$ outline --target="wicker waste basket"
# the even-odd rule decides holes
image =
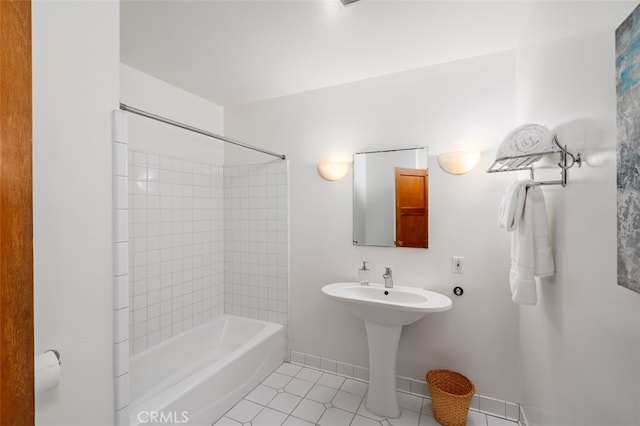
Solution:
[[[428,371],[426,375],[426,380],[430,391],[432,402],[432,408],[434,417],[442,426],[465,426],[469,407],[473,396],[475,392],[475,388],[472,382],[462,374],[447,370],[438,369]]]

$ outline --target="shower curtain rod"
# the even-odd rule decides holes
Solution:
[[[129,112],[177,127],[206,136],[249,149],[280,158],[280,159],[285,160],[287,156],[280,154],[257,147],[207,131],[179,122],[151,113],[120,103],[120,109],[124,111]]]

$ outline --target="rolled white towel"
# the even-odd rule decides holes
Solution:
[[[496,155],[497,159],[514,156],[542,153],[546,152],[553,151],[553,141],[551,133],[546,127],[536,124],[525,124],[513,130],[505,137],[498,150]],[[541,157],[537,156],[531,159],[535,161]]]

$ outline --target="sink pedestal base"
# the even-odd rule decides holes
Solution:
[[[365,321],[368,342],[369,356],[369,387],[365,406],[371,412],[382,417],[395,418],[401,416],[396,394],[396,372],[397,352],[402,326],[388,326]]]

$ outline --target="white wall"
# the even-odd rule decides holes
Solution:
[[[614,30],[633,8],[632,4],[614,6],[581,6],[581,13],[597,14],[601,30],[541,44],[534,43],[549,23],[543,9],[534,12],[541,20],[532,22],[529,34],[518,54],[518,120],[545,124],[558,133],[561,142],[582,153],[587,163],[580,169],[571,169],[567,188],[545,188],[557,269],[555,277],[543,281],[539,287],[539,305],[520,308],[520,346],[522,357],[522,402],[529,425],[640,425],[639,403],[640,399],[640,295],[616,284],[616,170],[615,157],[616,135],[616,112]]]
[[[120,96],[121,102],[130,106],[223,136],[223,107],[178,88],[129,66],[120,64],[121,77]],[[223,165],[224,143],[215,139],[132,114],[130,114],[128,123],[129,129],[129,150],[163,154],[162,155],[217,165]]]
[[[507,280],[509,260],[508,236],[496,227],[496,212],[502,192],[512,177],[484,173],[494,155],[487,152],[477,169],[464,176],[449,176],[437,166],[435,155],[455,149],[472,148],[485,151],[494,149],[515,123],[515,52],[505,52],[225,109],[225,131],[228,136],[286,154],[290,162],[290,232],[291,346],[293,350],[363,366],[369,365],[364,325],[321,294],[319,289],[326,283],[358,279],[357,271],[363,260],[370,260],[374,280],[380,281],[385,266],[393,267],[395,283],[429,288],[451,295],[453,286],[459,284],[465,287],[465,296],[455,299],[452,311],[432,315],[404,329],[400,344],[398,368],[399,375],[422,379],[428,368],[443,367],[460,370],[475,381],[478,393],[517,402],[517,308],[511,301]],[[352,183],[349,177],[336,182],[328,182],[319,176],[315,167],[321,160],[332,157],[350,159],[353,152],[427,145],[430,150],[430,249],[358,247],[352,245]],[[226,164],[242,163],[265,158],[246,150],[226,148]],[[455,275],[450,272],[452,255],[465,256],[465,275]]]
[[[112,425],[113,421],[112,223],[111,111],[118,107],[119,74],[119,1],[77,2],[34,1],[32,5],[33,33],[33,184],[34,199],[35,347],[37,353],[52,348],[59,349],[62,359],[62,378],[60,387],[51,392],[36,397],[36,423],[42,425]]]

